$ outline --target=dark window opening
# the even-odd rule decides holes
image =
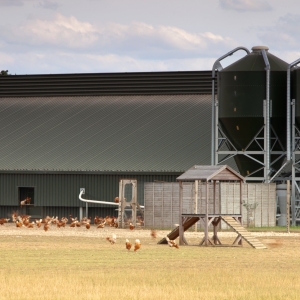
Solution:
[[[19,202],[21,206],[28,205],[34,205],[34,188],[32,187],[19,187]]]
[[[30,215],[33,218],[41,218],[42,216],[43,208],[38,206],[34,206],[34,188],[32,187],[20,187],[18,188],[19,194],[19,203],[21,207],[21,210],[22,214]]]

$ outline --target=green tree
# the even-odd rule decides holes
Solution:
[[[0,75],[4,76],[9,75],[8,72],[8,70],[2,70],[0,73]]]

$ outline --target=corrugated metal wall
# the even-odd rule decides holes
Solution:
[[[42,218],[46,216],[52,216],[56,217],[57,216],[60,218],[64,217],[68,217],[68,219],[71,214],[74,217],[80,218],[80,213],[78,207],[34,207],[34,209],[29,206],[25,206],[21,208],[20,206],[0,206],[0,218],[9,218],[12,220],[11,216],[14,212],[20,215],[31,215],[32,219],[36,219]],[[115,207],[106,206],[108,207],[88,207],[88,217],[91,217],[93,224],[94,217],[97,216],[102,217],[109,216],[113,216],[117,217],[118,213]],[[86,217],[86,211],[85,206],[82,211],[82,217]]]
[[[172,175],[166,174],[132,175],[128,174],[124,175],[110,174],[111,175],[97,174],[8,174],[0,174],[0,206],[19,206],[18,187],[34,187],[34,205],[45,207],[85,207],[85,203],[81,202],[78,198],[80,188],[85,188],[85,193],[84,198],[89,199],[108,201],[113,201],[115,197],[119,195],[119,179],[126,178],[136,179],[138,183],[137,185],[138,201],[142,206],[144,203],[144,182],[164,181],[169,182],[175,182],[177,177],[181,174]],[[99,207],[101,205],[89,203],[89,207]],[[101,206],[107,207],[105,204]]]
[[[13,212],[17,212],[21,209],[20,208],[19,206],[0,206],[0,218],[10,218],[10,220],[12,220],[11,216]]]
[[[60,218],[64,216],[68,217],[71,215],[74,217],[80,218],[80,215],[79,208],[73,207],[44,207],[43,210],[43,216],[47,216],[47,215],[56,217],[57,216]],[[94,217],[97,216],[102,217],[109,216],[113,216],[117,217],[118,215],[118,211],[117,213],[116,207],[106,206],[108,207],[88,207],[88,212],[87,216],[92,218],[91,219],[93,224]],[[84,207],[82,217],[86,217],[86,211]]]

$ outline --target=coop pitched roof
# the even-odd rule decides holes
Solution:
[[[195,165],[189,169],[184,173],[177,178],[178,181],[186,181],[203,180],[207,181],[212,180],[227,181],[231,181],[235,180],[244,181],[244,177],[242,176],[227,165],[219,165],[215,166],[207,165]]]

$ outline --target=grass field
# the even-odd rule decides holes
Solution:
[[[269,249],[263,250],[255,250],[246,245],[242,247],[212,247],[182,246],[178,249],[156,244],[158,240],[153,240],[148,233],[141,239],[142,247],[137,253],[125,250],[125,236],[117,239],[117,243],[113,245],[109,244],[103,237],[65,236],[29,235],[0,235],[0,255],[1,259],[0,270],[0,299],[136,299],[289,299],[300,299],[300,236],[260,237],[259,240],[266,244]]]

